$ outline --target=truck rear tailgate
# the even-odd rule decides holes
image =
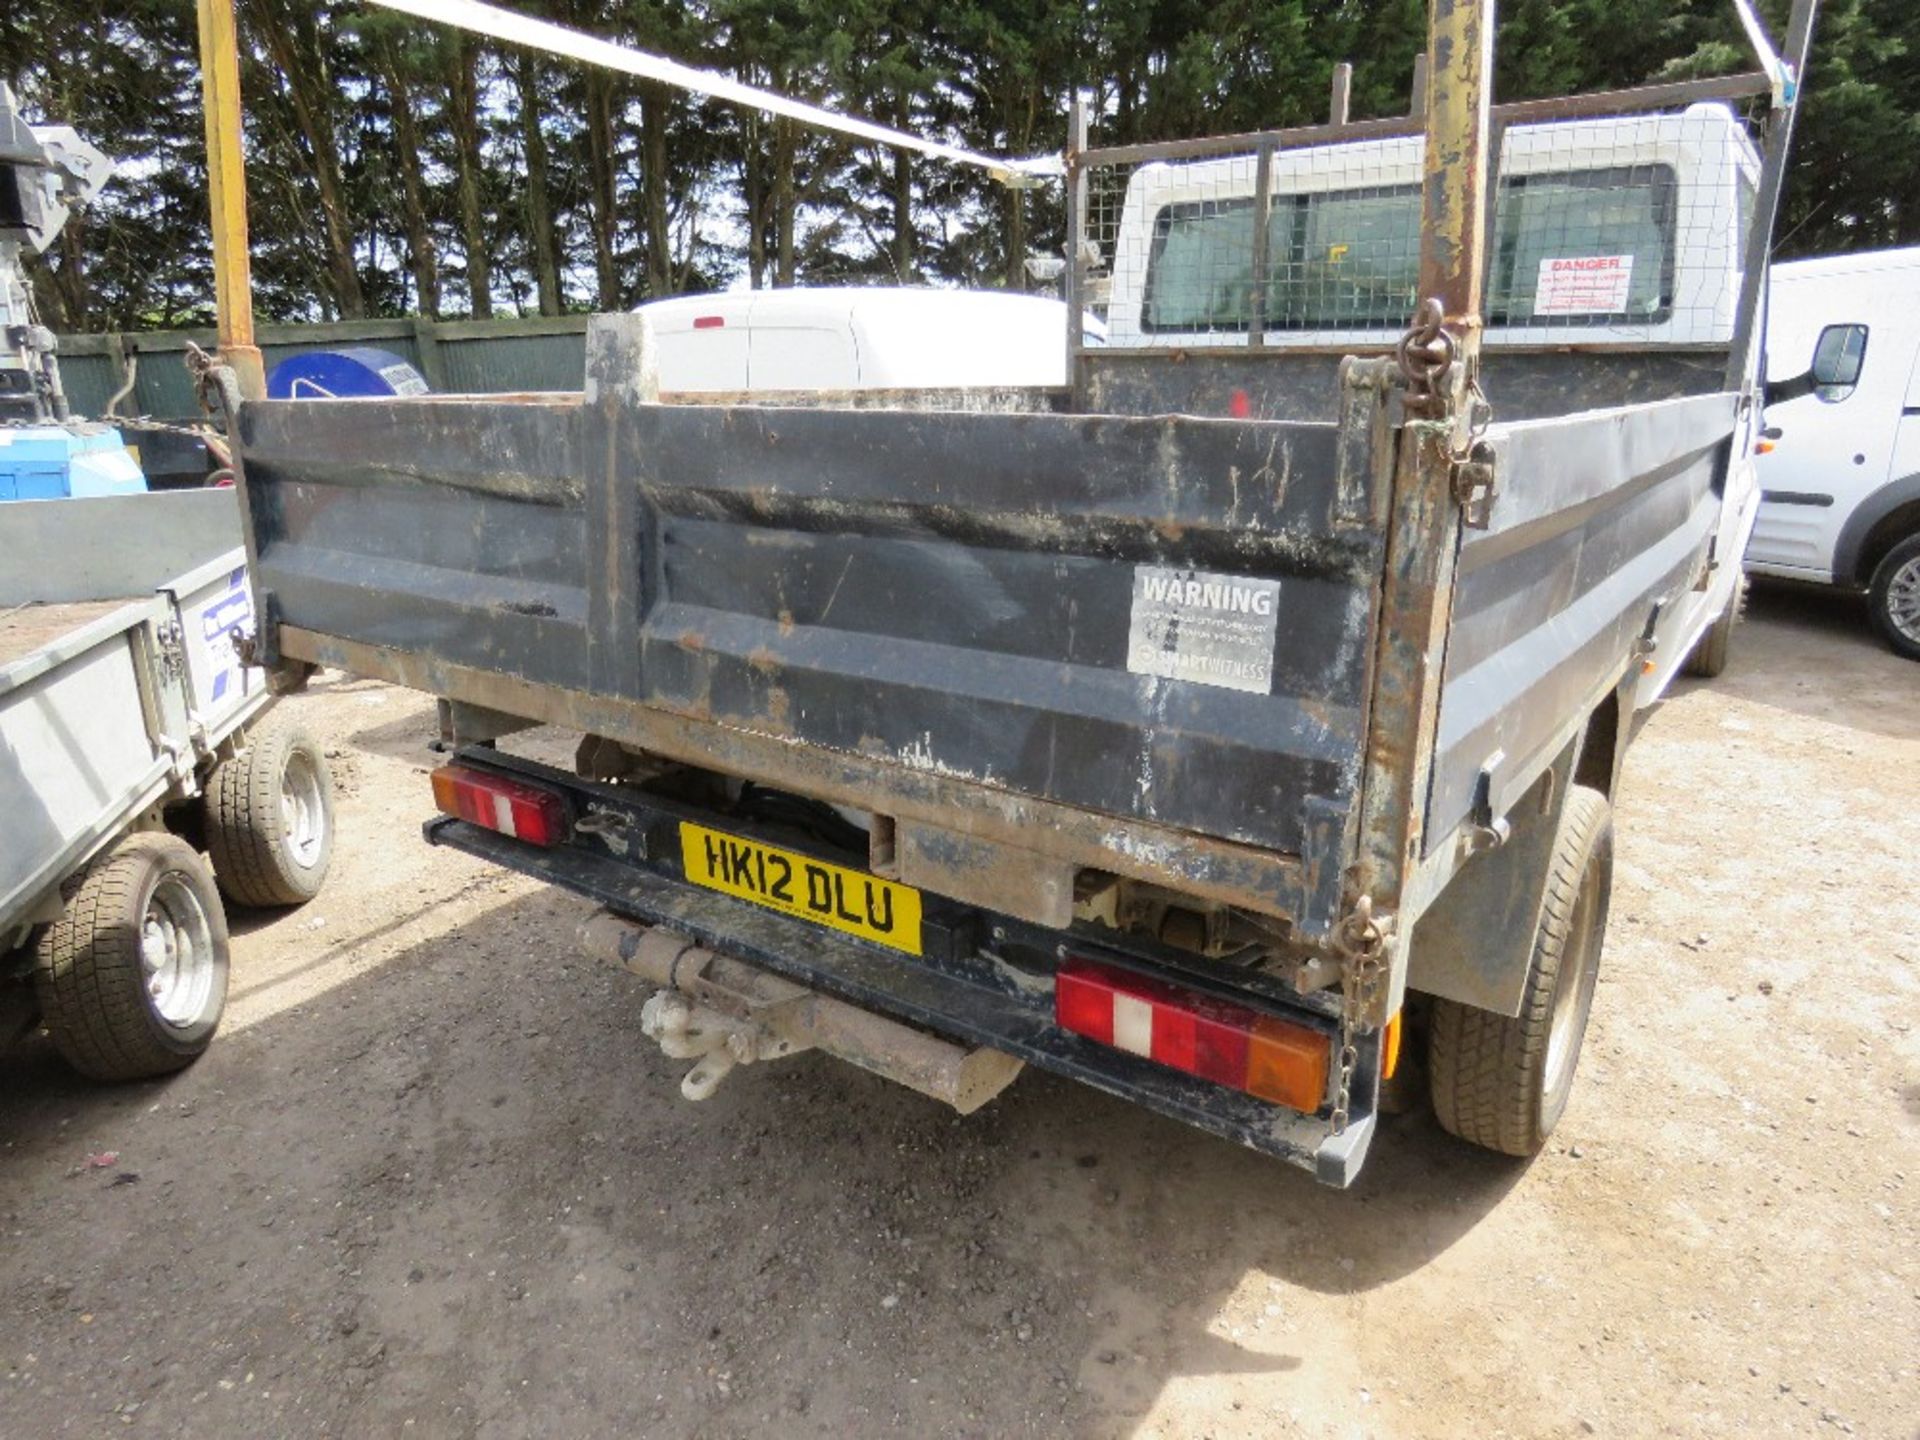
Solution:
[[[638,744],[659,745],[662,716],[774,742],[756,755],[833,757],[832,775],[872,783],[870,808],[888,813],[888,794],[933,794],[913,776],[1084,811],[1116,872],[1163,871],[1177,885],[1183,861],[1155,859],[1121,821],[1144,825],[1170,853],[1180,832],[1269,857],[1239,877],[1257,909],[1290,914],[1347,858],[1360,779],[1385,500],[1336,425],[1187,418],[645,404],[617,373],[580,397],[248,403],[239,424],[259,585],[297,658],[342,660],[350,643],[355,666],[452,693],[460,676],[505,676],[517,689],[466,686],[464,697],[523,714],[542,691],[575,697],[537,710]]]

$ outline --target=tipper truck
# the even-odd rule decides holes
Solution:
[[[1635,725],[1678,672],[1721,664],[1754,497],[1753,316],[1811,10],[1801,4],[1785,61],[1752,75],[1489,107],[1485,6],[1436,0],[1423,114],[1155,146],[1089,148],[1081,120],[1066,156],[1067,312],[1109,307],[1110,344],[1089,348],[1069,322],[1070,384],[1063,388],[678,396],[661,392],[645,315],[593,320],[581,393],[286,403],[240,399],[229,373],[213,372],[230,409],[264,660],[284,685],[327,665],[437,695],[452,754],[434,774],[428,838],[597,901],[582,943],[646,978],[642,1028],[690,1065],[682,1090],[698,1099],[734,1070],[817,1047],[970,1111],[1034,1064],[1349,1184],[1386,1106],[1424,1072],[1441,1125],[1471,1143],[1522,1156],[1539,1150],[1566,1105],[1600,960],[1612,867],[1612,798]],[[495,743],[537,723],[579,733],[573,769],[537,763]]]

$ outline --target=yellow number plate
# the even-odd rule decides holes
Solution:
[[[916,956],[922,953],[920,892],[873,875],[683,821],[679,826],[684,874],[695,884]]]

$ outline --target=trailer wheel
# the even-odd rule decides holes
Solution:
[[[1743,572],[1737,581],[1726,608],[1698,639],[1685,664],[1684,671],[1687,675],[1708,679],[1717,678],[1727,667],[1733,631],[1743,614],[1747,591],[1747,579]]]
[[[1517,1157],[1538,1154],[1565,1110],[1591,1008],[1606,925],[1612,874],[1612,829],[1609,803],[1597,790],[1575,785],[1569,792],[1555,841],[1525,995],[1519,1015],[1510,1017],[1443,999],[1434,1002],[1429,1044],[1430,1085],[1434,1111],[1443,1129],[1478,1146]]]
[[[323,750],[308,732],[294,724],[275,721],[252,731],[240,752],[219,764],[209,776],[202,803],[208,847],[221,891],[236,905],[261,908],[300,905],[317,895],[330,864],[333,836],[332,782]]]
[[[57,1049],[78,1072],[98,1080],[131,1080],[169,1073],[187,1065],[208,1047],[224,1009],[229,973],[228,929],[213,877],[202,857],[179,837],[144,833],[130,838],[93,865],[67,900],[60,917],[43,934],[35,950],[34,985],[44,1023]]]
[[[1894,652],[1908,659],[1920,660],[1920,535],[1914,535],[1895,546],[1876,567],[1869,591],[1872,620]]]

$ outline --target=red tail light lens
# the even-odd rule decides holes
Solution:
[[[433,771],[431,778],[436,805],[442,812],[512,837],[548,847],[564,843],[569,833],[566,806],[559,795],[534,785],[457,764],[450,764]]]
[[[1070,961],[1056,973],[1056,1021],[1064,1029],[1175,1069],[1309,1113],[1317,1111],[1326,1097],[1332,1039],[1320,1031],[1127,971],[1082,961]]]

